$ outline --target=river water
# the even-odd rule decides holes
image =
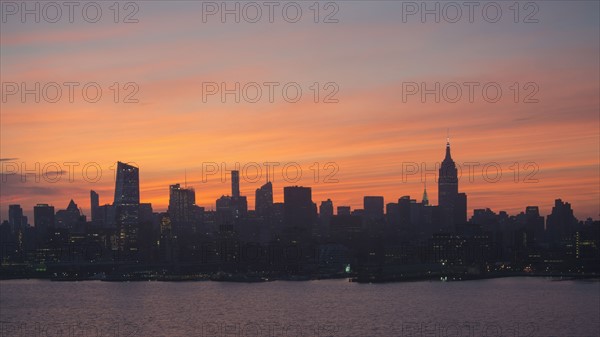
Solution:
[[[356,284],[345,280],[293,281],[279,281],[264,283],[192,282],[55,282],[43,280],[9,280],[0,282],[0,313],[2,324],[2,337],[15,336],[142,336],[385,336],[600,336],[600,281],[558,281],[542,278],[515,277],[496,279],[453,282],[415,282],[380,284]]]

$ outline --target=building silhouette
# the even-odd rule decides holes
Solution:
[[[284,187],[284,221],[286,226],[293,228],[307,229],[311,227],[316,217],[316,207],[312,200],[312,191],[310,187],[294,186]]]
[[[560,199],[556,199],[551,212],[547,217],[546,228],[549,241],[553,244],[556,245],[562,244],[570,240],[574,232],[577,221],[575,217],[570,203],[564,202]]]
[[[101,214],[99,198],[99,194],[93,190],[90,190],[90,203],[91,221],[95,224],[101,224]]]
[[[234,170],[232,172],[231,170],[231,175],[232,193],[232,197],[235,198],[239,198],[240,196],[240,188],[239,171],[235,170]]]
[[[272,183],[269,181],[267,176],[267,182],[263,185],[260,188],[256,189],[255,196],[255,211],[258,216],[266,216],[272,213],[273,205],[273,188]]]
[[[71,229],[76,228],[78,224],[85,224],[85,217],[80,210],[75,202],[71,199],[66,209],[62,210],[58,210],[55,215],[55,228],[63,228]]]
[[[241,196],[240,191],[239,171],[233,170],[231,173],[231,196],[227,195],[228,196],[223,195],[218,199],[216,201],[217,221],[219,226],[226,226],[222,229],[233,230],[229,226],[239,223],[247,214],[247,199],[245,196]]]
[[[368,222],[372,222],[381,221],[384,216],[384,196],[365,196],[363,199],[363,203],[365,219]]]
[[[327,226],[329,225],[331,219],[334,215],[334,208],[333,203],[331,199],[327,199],[326,201],[322,201],[319,207],[319,216],[321,224]]]
[[[442,213],[442,219],[441,230],[447,231],[453,228],[454,224],[461,224],[466,223],[467,217],[467,198],[466,194],[458,192],[458,174],[456,165],[451,156],[450,142],[448,138],[446,145],[445,157],[439,169],[438,184],[438,202],[440,210]]]
[[[151,203],[140,203],[139,218],[140,225],[144,223],[154,223],[158,224],[158,220],[156,219],[155,218],[153,210],[152,205]]]
[[[527,206],[525,212],[525,223],[526,229],[530,236],[532,236],[531,241],[540,242],[544,241],[544,228],[545,226],[544,221],[544,217],[540,215],[539,208],[538,206]]]
[[[23,210],[19,204],[13,204],[15,205],[10,205],[8,210],[9,214],[9,222],[10,228],[12,233],[16,233],[23,229],[27,225],[25,222],[25,218],[23,214]]]
[[[115,223],[119,232],[118,243],[119,250],[124,251],[137,251],[137,240],[139,221],[139,208],[140,204],[139,183],[139,168],[118,161],[117,168],[114,201]]]
[[[34,207],[34,227],[29,227],[20,205],[8,205],[9,220],[0,224],[2,269],[13,277],[36,276],[80,279],[104,273],[111,280],[150,279],[190,278],[248,280],[260,275],[269,279],[305,277],[323,278],[355,275],[356,280],[369,282],[452,276],[457,278],[502,275],[531,272],[580,274],[600,273],[598,261],[600,222],[589,219],[585,222],[576,220],[570,204],[557,199],[547,221],[546,229],[538,206],[528,206],[515,217],[502,210],[497,214],[488,208],[474,210],[472,218],[466,222],[467,195],[459,192],[457,166],[451,158],[449,140],[446,145],[446,155],[439,171],[439,205],[431,205],[426,186],[420,199],[404,196],[386,205],[382,196],[364,196],[362,210],[339,205],[335,216],[333,200],[321,201],[318,214],[311,187],[293,186],[283,187],[284,203],[273,203],[273,187],[269,179],[256,192],[255,211],[248,212],[246,198],[240,194],[240,172],[232,170],[231,195],[221,196],[216,202],[216,210],[206,211],[195,204],[195,190],[176,184],[169,186],[169,206],[167,212],[155,213],[150,203],[140,203],[138,167],[118,162],[114,203],[100,206],[98,193],[90,191],[93,220],[89,223],[72,199],[66,209],[55,212],[54,206],[39,204]],[[97,255],[75,250],[72,256],[65,256],[63,251],[84,245],[97,247]]]
[[[423,206],[429,206],[429,200],[427,192],[426,183],[424,185],[424,190],[422,198],[422,202]]]
[[[351,207],[349,206],[338,206],[337,209],[337,215],[346,215],[350,216],[351,214]]]
[[[195,218],[195,190],[192,188],[182,188],[179,183],[169,186],[169,198],[168,213],[173,226],[176,232],[183,230],[188,230],[192,228]]]
[[[233,217],[234,222],[237,223],[243,218],[246,217],[248,208],[247,203],[247,198],[240,195],[240,184],[239,171],[233,170],[231,173],[232,186],[231,209]]]
[[[412,227],[411,216],[411,205],[415,201],[410,199],[410,196],[403,196],[398,199],[398,224],[401,229],[406,230],[410,229]]]
[[[55,210],[53,206],[46,204],[37,204],[34,208],[34,222],[36,233],[36,240],[37,244],[44,244],[48,238],[50,230],[54,228],[55,220]]]

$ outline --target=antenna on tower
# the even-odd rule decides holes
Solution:
[[[184,169],[184,188],[188,189],[187,188],[187,169]]]
[[[449,128],[447,128],[447,143],[449,143],[449,137],[450,139],[449,132]]]
[[[422,204],[426,206],[430,205],[429,204],[429,202],[426,187],[426,180],[425,178],[424,184],[424,188],[422,200]]]

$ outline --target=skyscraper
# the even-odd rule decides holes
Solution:
[[[100,211],[99,194],[93,190],[90,190],[90,203],[91,221],[96,224],[99,224],[100,218],[101,218]]]
[[[273,204],[273,188],[271,182],[268,181],[258,189],[256,189],[255,198],[255,208],[256,214],[260,216],[264,216],[268,215],[272,212]]]
[[[334,214],[334,208],[333,203],[331,199],[327,199],[326,201],[322,201],[320,206],[319,209],[319,214],[321,219],[326,221],[328,223],[330,219]]]
[[[331,220],[333,218],[334,214],[334,208],[333,203],[331,199],[327,199],[326,201],[322,201],[319,207],[319,220],[321,227],[322,230],[328,231],[330,226]]]
[[[34,222],[36,234],[36,240],[38,243],[42,243],[48,238],[49,229],[54,227],[55,219],[55,214],[54,207],[50,205],[46,204],[37,204],[34,208]]]
[[[463,193],[458,194],[458,174],[456,165],[451,156],[449,139],[447,140],[445,157],[439,170],[438,185],[438,202],[442,217],[441,221],[446,230],[451,228],[453,224],[465,223],[467,218],[467,196]]]
[[[363,200],[363,204],[365,213],[366,220],[371,221],[375,221],[383,219],[384,211],[384,196],[365,196]]]
[[[422,205],[424,206],[428,206],[429,204],[429,200],[426,187],[426,183],[425,182],[424,189],[422,200]]]
[[[438,203],[441,208],[450,209],[454,208],[454,207],[458,193],[458,181],[456,165],[451,156],[449,139],[446,145],[446,151],[444,159],[439,170],[438,185]]]
[[[316,209],[313,209],[312,192],[311,188],[298,186],[289,186],[284,188],[284,221],[287,226],[307,229],[312,225],[316,215]]]
[[[525,222],[526,229],[529,233],[533,233],[534,241],[541,242],[544,236],[544,217],[540,215],[538,206],[527,206],[525,212],[525,217],[526,224]]]
[[[224,225],[229,226],[233,224],[234,220],[234,212],[232,209],[232,197],[223,195],[218,199],[216,201],[216,214],[217,224],[220,226]]]
[[[577,221],[575,217],[570,203],[564,202],[560,199],[556,199],[550,215],[547,216],[546,229],[550,242],[554,244],[561,244],[570,240],[574,232]]]
[[[71,199],[66,209],[57,211],[55,215],[55,223],[57,228],[66,228],[70,229],[74,228],[79,224],[85,222],[84,217],[81,213],[76,203]]]
[[[137,250],[137,237],[139,221],[139,205],[140,201],[139,192],[139,168],[120,162],[118,162],[117,168],[114,200],[115,214],[115,222],[117,226],[119,234],[119,249],[123,251],[127,250],[132,251]]]
[[[182,229],[191,229],[194,219],[195,191],[193,188],[181,188],[180,184],[173,185],[170,185],[169,203],[168,210],[169,215],[175,229],[178,231]]]
[[[398,222],[399,226],[403,229],[407,229],[411,228],[411,201],[410,196],[402,196],[398,201]]]
[[[231,182],[232,196],[222,196],[216,201],[217,213],[217,218],[220,225],[232,225],[237,223],[247,215],[247,198],[240,195],[239,175],[239,171],[233,170],[231,173]]]
[[[247,206],[247,200],[245,196],[240,196],[240,186],[239,171],[235,170],[231,171],[232,187],[232,194],[231,201],[230,205],[234,222],[238,222],[238,221],[246,216],[248,207]]]
[[[24,221],[23,211],[20,205],[14,204],[16,205],[9,205],[9,220],[10,228],[13,233],[17,233],[18,231],[23,229],[23,228],[26,224],[23,223]]]
[[[283,188],[283,202],[284,222],[286,226],[304,231],[310,229],[315,221],[317,212],[316,207],[312,200],[312,191],[310,187],[294,186],[288,186]]]
[[[231,172],[232,194],[233,199],[234,198],[236,198],[240,197],[240,186],[239,175],[239,171],[235,170],[234,170],[232,171]]]

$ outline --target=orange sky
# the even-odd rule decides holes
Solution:
[[[310,16],[298,23],[221,23],[217,19],[203,24],[199,3],[141,2],[136,24],[114,23],[111,16],[96,24],[63,21],[57,24],[25,22],[9,17],[0,30],[2,91],[0,148],[3,168],[0,218],[7,218],[7,204],[20,203],[29,215],[35,203],[50,203],[61,210],[72,197],[89,215],[89,189],[99,191],[102,204],[112,202],[114,172],[110,168],[117,160],[136,163],[140,167],[142,202],[151,202],[156,210],[164,210],[168,202],[168,185],[185,181],[196,189],[197,203],[210,209],[219,195],[231,193],[229,184],[212,175],[202,183],[203,162],[225,163],[228,170],[236,164],[280,162],[273,178],[276,202],[281,200],[284,185],[311,185],[315,203],[331,197],[335,206],[349,205],[360,209],[364,195],[383,195],[387,204],[406,194],[420,200],[424,186],[419,174],[402,179],[403,163],[424,163],[430,170],[443,159],[447,130],[450,130],[453,157],[457,163],[480,162],[471,182],[465,171],[458,188],[468,194],[468,210],[485,207],[517,214],[529,205],[539,205],[545,216],[558,197],[572,204],[579,219],[600,215],[600,79],[598,2],[541,2],[536,24],[514,23],[508,13],[497,25],[480,20],[474,23],[402,22],[399,5],[388,2],[363,2],[339,3],[338,24],[315,24]],[[234,102],[231,94],[224,104],[217,95],[202,100],[203,83],[260,83],[273,81],[298,83],[304,92],[298,103],[287,103],[276,89],[274,102],[268,102],[266,90],[258,103]],[[426,83],[428,87],[453,82],[497,83],[503,91],[498,103],[488,103],[477,89],[472,103],[468,101],[466,86],[458,103],[436,102],[430,94],[423,103],[418,94],[402,101],[403,82]],[[78,86],[72,103],[68,100],[66,86],[58,103],[34,102],[34,96],[7,95],[8,82],[26,83],[31,89],[35,83],[96,82],[104,91],[98,103],[86,103]],[[21,183],[19,174],[6,176],[14,163],[31,168],[56,162],[66,171],[66,161],[80,164],[71,183],[65,173],[57,184],[32,177]],[[312,83],[336,82],[338,103],[323,103],[324,89],[318,103],[313,102]],[[281,168],[285,163],[299,163],[303,174],[298,183],[283,180]],[[80,167],[91,162],[99,164],[103,174],[97,183],[84,181]],[[488,182],[482,177],[481,166],[495,162],[503,171],[499,182]],[[253,209],[255,191],[264,178],[254,184],[242,179],[241,189]],[[138,103],[123,103],[126,82],[136,82]],[[324,165],[330,162],[337,164],[336,183],[324,183]],[[537,103],[524,103],[528,81],[538,86]],[[428,174],[427,179],[430,201],[437,203],[435,176]],[[528,162],[537,164],[536,181],[525,183]],[[111,86],[115,81],[121,84],[119,103],[115,103]],[[521,90],[517,104],[510,88],[517,81]],[[314,182],[314,163],[321,167],[320,180]],[[516,183],[514,162],[521,172]]]

